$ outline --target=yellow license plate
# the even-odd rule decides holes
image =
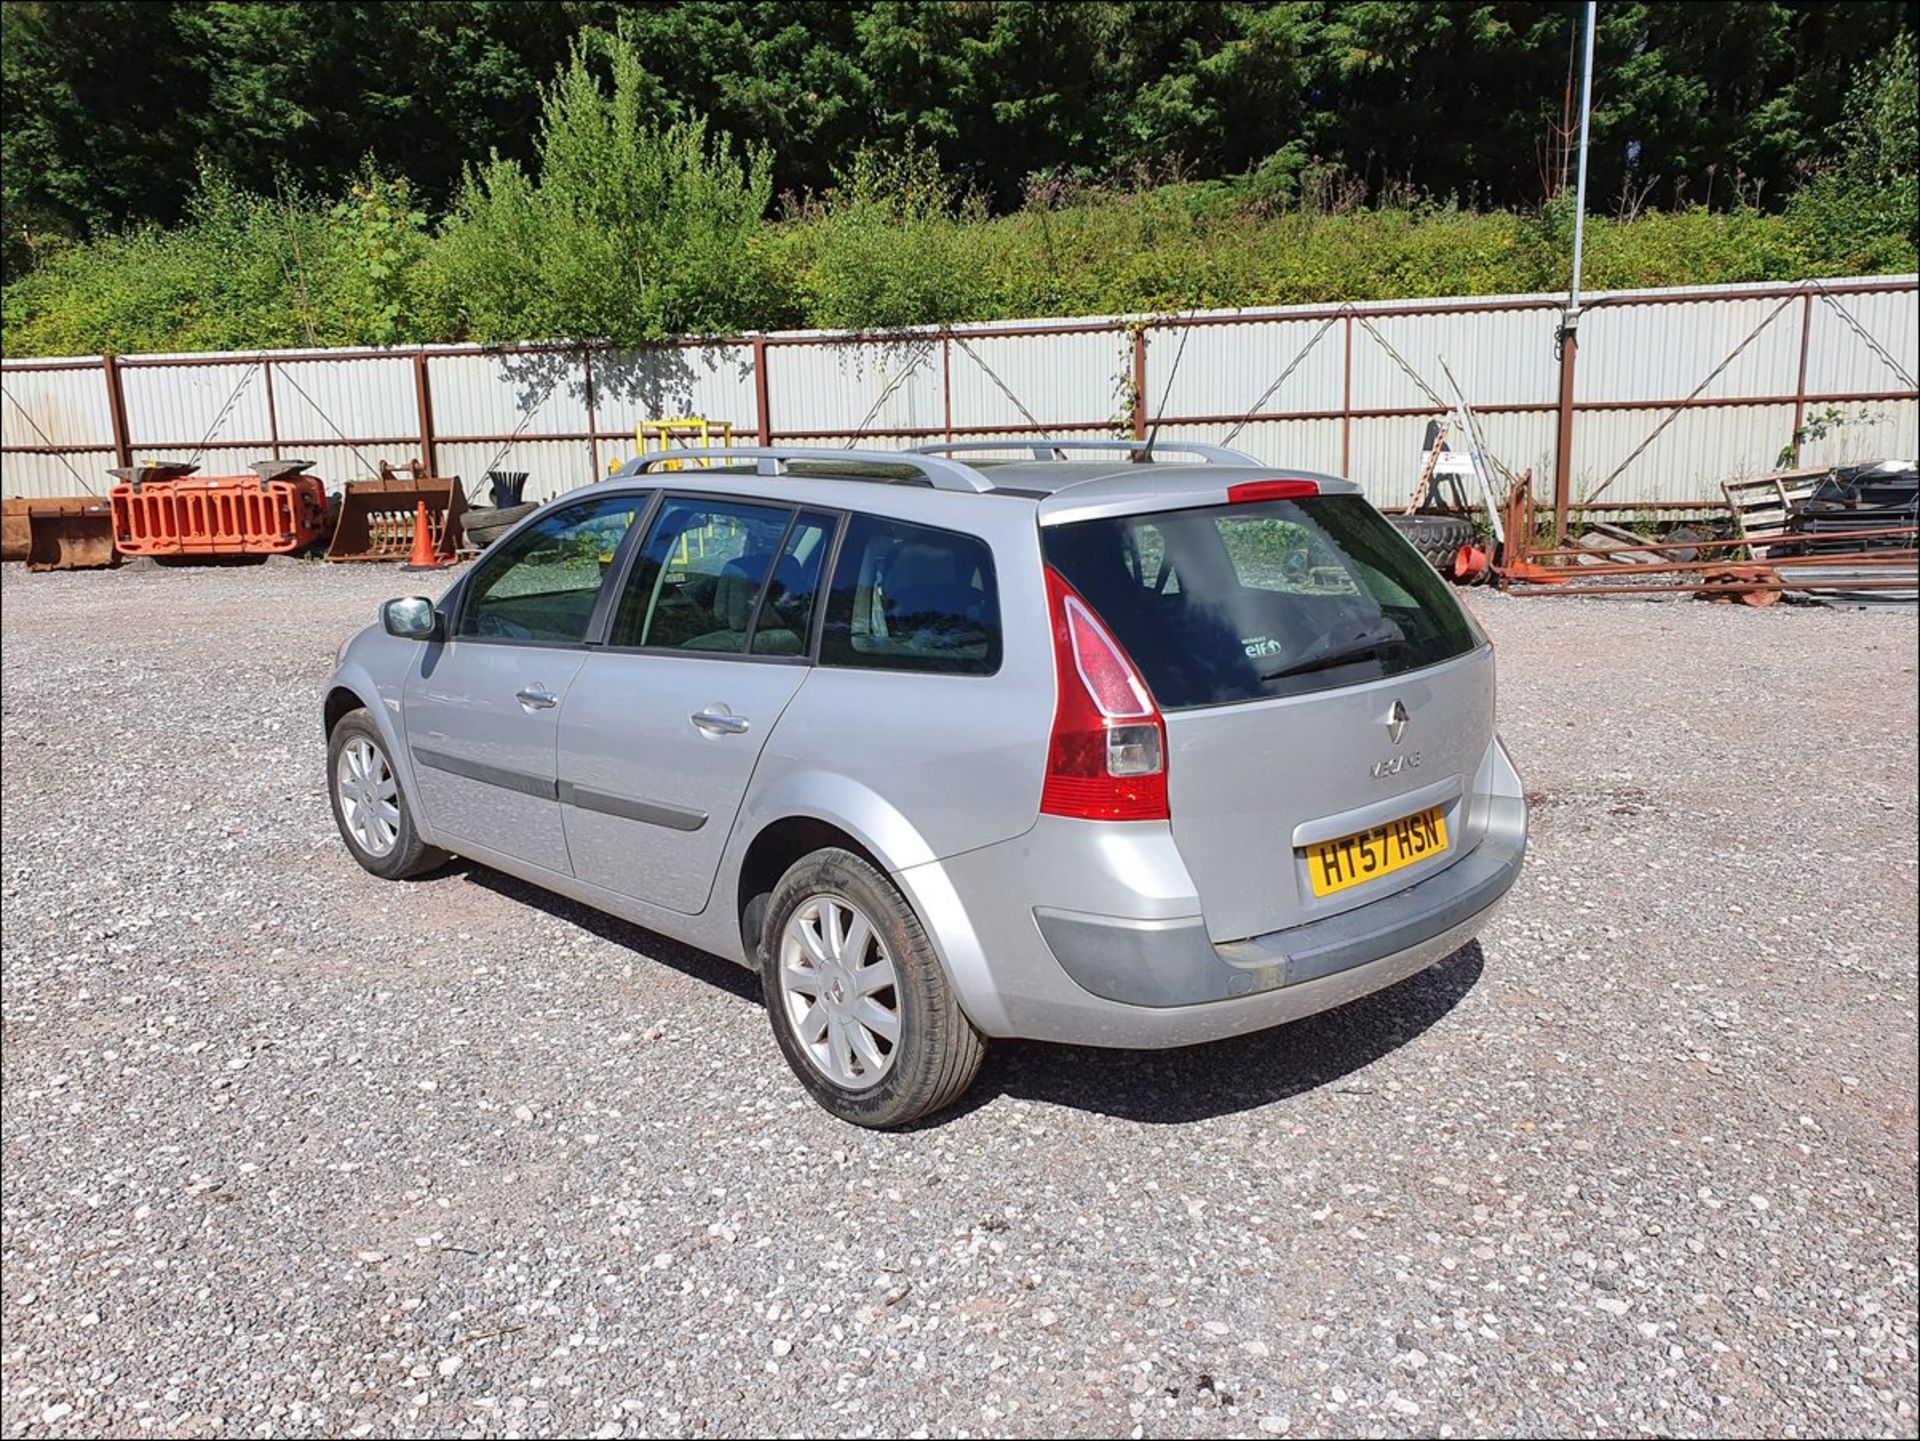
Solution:
[[[1436,807],[1331,841],[1311,844],[1305,848],[1314,895],[1320,898],[1400,870],[1445,850],[1449,844],[1442,807]]]

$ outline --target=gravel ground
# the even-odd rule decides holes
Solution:
[[[1158,1056],[1000,1045],[967,1105],[910,1135],[872,1135],[831,1122],[789,1077],[745,972],[472,866],[401,886],[363,876],[337,842],[324,798],[317,695],[338,641],[408,582],[384,566],[30,576],[6,566],[4,600],[4,1434],[12,1435],[1394,1434],[1544,1433],[1916,1434],[1916,624],[1905,614],[1627,602],[1475,599],[1502,656],[1501,724],[1534,796],[1534,851],[1510,905],[1479,943],[1392,991],[1274,1033]]]

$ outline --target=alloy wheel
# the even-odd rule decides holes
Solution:
[[[795,909],[781,936],[779,963],[780,1002],[804,1053],[822,1074],[843,1090],[861,1091],[878,1084],[893,1066],[902,1032],[898,978],[891,955],[867,915],[839,895],[819,894],[807,898]]]
[[[369,739],[357,735],[350,738],[342,748],[335,771],[335,785],[345,826],[358,845],[369,855],[379,859],[392,851],[400,834],[397,783],[382,751]]]

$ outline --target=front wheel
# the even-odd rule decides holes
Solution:
[[[984,1043],[960,1009],[919,920],[891,882],[869,863],[844,849],[826,849],[806,856],[789,869],[773,893],[759,950],[763,987],[776,1038],[793,1071],[821,1105],[840,1119],[876,1129],[903,1126],[950,1104],[972,1084],[984,1057]]]
[[[336,724],[328,740],[329,795],[337,826],[355,860],[369,872],[384,879],[405,879],[433,869],[446,862],[447,854],[422,842],[382,738],[365,708],[350,712]]]

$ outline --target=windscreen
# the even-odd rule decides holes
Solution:
[[[1163,511],[1044,527],[1045,558],[1095,610],[1137,665],[1163,711],[1232,703],[1348,686],[1433,665],[1471,651],[1482,639],[1439,576],[1363,497],[1342,495]]]

